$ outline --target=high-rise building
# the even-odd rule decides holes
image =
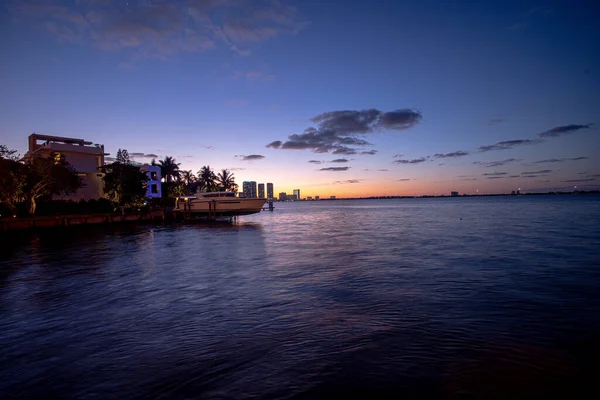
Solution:
[[[296,198],[296,200],[301,200],[300,193],[300,189],[295,189],[294,188],[293,193]]]
[[[267,191],[267,197],[270,201],[271,200],[274,198],[274,193],[273,184],[271,183],[267,183],[267,187],[266,185]]]
[[[260,183],[259,185],[258,183],[258,198],[265,198],[265,187],[264,183]]]
[[[280,194],[279,192],[279,201],[285,201],[287,200],[287,196],[285,192],[281,192]]]
[[[254,181],[244,181],[243,184],[243,193],[246,198],[257,198],[257,183]]]

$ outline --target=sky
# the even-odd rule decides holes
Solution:
[[[543,2],[513,1],[393,1],[175,0],[171,1],[137,0],[7,1],[0,4],[0,143],[25,154],[30,133],[82,138],[103,145],[113,158],[119,148],[126,149],[139,163],[172,155],[184,170],[198,171],[203,165],[232,171],[240,187],[243,180],[274,183],[276,193],[300,189],[302,196],[366,197],[379,196],[506,193],[516,189],[527,192],[600,188],[600,6],[593,1]]]

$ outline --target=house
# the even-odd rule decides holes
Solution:
[[[151,198],[158,198],[162,197],[161,180],[161,171],[160,167],[148,164],[145,164],[140,167],[141,171],[146,173],[148,177],[148,180],[146,188],[146,197]]]
[[[77,172],[82,180],[82,187],[78,189],[75,193],[68,195],[52,196],[56,200],[71,200],[76,201],[83,200],[100,199],[103,195],[103,174],[100,169],[104,164],[104,156],[109,154],[104,152],[104,146],[80,139],[46,135],[34,134],[29,135],[29,142],[28,151],[24,157],[25,161],[35,157],[48,157],[52,153],[64,158]]]

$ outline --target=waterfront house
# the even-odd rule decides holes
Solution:
[[[74,200],[72,201],[99,199],[103,196],[103,174],[100,169],[104,164],[104,156],[109,154],[104,152],[104,145],[96,144],[82,139],[36,134],[29,135],[29,142],[28,151],[24,157],[27,160],[37,157],[47,157],[52,153],[59,157],[62,157],[75,169],[82,180],[82,187],[78,189],[75,193],[67,195],[54,195],[53,200]]]
[[[146,197],[151,198],[158,198],[162,197],[161,178],[161,171],[160,166],[158,166],[147,164],[145,164],[140,167],[141,171],[147,174],[148,178],[146,189]]]

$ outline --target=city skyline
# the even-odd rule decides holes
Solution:
[[[25,154],[30,133],[82,138],[105,145],[110,161],[119,148],[128,150],[132,159],[142,163],[172,155],[184,170],[198,171],[204,165],[233,172],[237,181],[272,182],[278,193],[301,189],[303,197],[365,197],[374,196],[509,193],[520,188],[522,192],[600,188],[599,127],[600,81],[600,29],[597,25],[599,7],[591,2],[497,2],[475,3],[443,2],[352,2],[340,7],[338,2],[260,1],[140,1],[120,2],[107,0],[66,3],[55,1],[15,1],[4,4],[0,16],[0,49],[5,56],[0,113],[0,142]]]

